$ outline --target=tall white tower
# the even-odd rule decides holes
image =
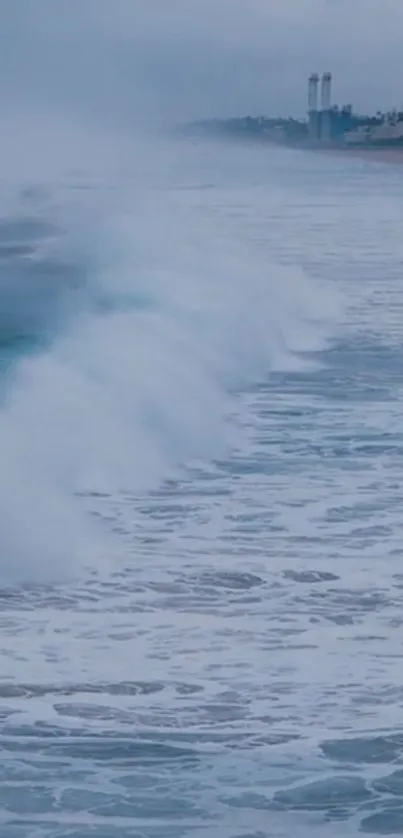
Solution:
[[[321,103],[320,126],[320,137],[322,140],[326,140],[330,139],[331,119],[330,115],[331,105],[331,90],[332,76],[330,72],[327,72],[323,74],[321,82]]]
[[[309,131],[309,135],[311,139],[317,139],[318,135],[318,103],[319,81],[319,75],[315,73],[309,77],[308,84],[308,109]]]
[[[319,77],[317,73],[313,73],[309,78],[308,83],[308,113],[314,112],[318,110],[318,97]]]

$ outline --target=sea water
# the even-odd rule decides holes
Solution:
[[[403,186],[399,168],[298,152],[201,141],[193,144],[170,139],[158,145],[141,144],[112,163],[62,172],[37,166],[4,176],[0,186],[0,327],[1,331],[0,494],[0,748],[0,831],[4,838],[277,838],[403,834],[402,530],[403,526],[403,249],[401,233]]]

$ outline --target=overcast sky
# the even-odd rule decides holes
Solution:
[[[37,103],[53,108],[73,108],[99,119],[133,120],[137,116],[181,118],[249,113],[294,113],[302,116],[306,107],[306,77],[311,71],[333,71],[335,102],[352,102],[360,110],[403,105],[403,0],[0,0],[0,91],[3,101],[34,109]]]

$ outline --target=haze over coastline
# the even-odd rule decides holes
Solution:
[[[0,10],[0,88],[3,109],[15,109],[18,105],[80,114],[80,119],[95,120],[99,126],[132,128],[144,122],[156,124],[173,120],[261,113],[301,115],[305,108],[307,74],[318,68],[331,69],[337,79],[337,99],[368,111],[402,105],[400,32],[403,26],[403,7],[394,0],[355,0],[353,23],[351,2],[341,0],[289,0],[271,5],[262,0],[207,0],[201,4],[183,0],[92,0],[55,3],[51,0],[22,1],[4,0]]]

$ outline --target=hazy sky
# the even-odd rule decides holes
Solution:
[[[313,71],[332,70],[334,77],[334,99],[339,102],[351,101],[360,109],[403,105],[402,39],[403,25],[403,0],[2,0],[0,7],[0,92],[3,100],[34,109],[38,102],[51,108],[75,108],[101,119],[124,119],[130,123],[137,115],[187,117],[262,112],[303,114],[306,107],[306,76]]]

